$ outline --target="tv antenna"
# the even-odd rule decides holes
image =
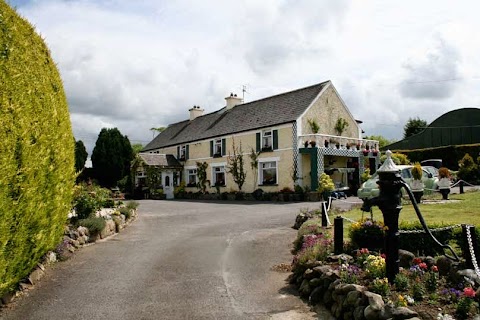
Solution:
[[[248,85],[242,85],[242,100],[244,104],[245,102],[245,93],[250,93],[246,90],[247,86]]]

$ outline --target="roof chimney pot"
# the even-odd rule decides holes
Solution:
[[[238,95],[231,93],[230,96],[225,98],[226,102],[226,110],[230,110],[231,109],[237,105],[243,103],[242,99],[236,96]]]
[[[198,117],[203,115],[204,111],[204,109],[201,109],[200,106],[198,106],[194,105],[190,110],[189,108],[190,116],[190,121],[191,121]]]

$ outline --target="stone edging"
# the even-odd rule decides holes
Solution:
[[[45,274],[46,269],[58,261],[63,261],[69,259],[77,249],[95,244],[96,241],[105,240],[118,234],[123,229],[135,221],[138,217],[136,209],[132,209],[132,214],[130,219],[126,220],[123,214],[113,217],[109,214],[97,214],[97,216],[102,216],[106,221],[105,227],[99,234],[94,237],[90,237],[88,229],[82,226],[73,229],[71,225],[65,227],[63,240],[54,251],[49,251],[43,256],[41,260],[29,275],[18,284],[18,290],[6,294],[0,298],[0,313],[2,307],[6,307],[10,303],[14,301],[17,297],[22,296],[24,292],[32,289],[34,285],[38,283]],[[115,222],[116,219],[118,227]]]

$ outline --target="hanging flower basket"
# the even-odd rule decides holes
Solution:
[[[364,148],[363,153],[364,156],[368,156],[369,152],[366,148],[365,150]]]

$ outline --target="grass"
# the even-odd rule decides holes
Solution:
[[[427,225],[432,224],[446,224],[450,225],[457,224],[467,224],[480,225],[480,191],[474,191],[461,194],[456,194],[448,196],[450,200],[460,200],[445,203],[427,204],[420,204],[419,208]],[[400,212],[399,222],[417,222],[419,221],[414,209],[410,202],[404,201],[402,210]],[[341,214],[342,216],[356,221],[362,217],[369,217],[370,213],[361,211],[359,205],[351,210]],[[383,217],[382,213],[377,207],[373,207],[373,216],[375,220],[383,221]],[[348,230],[351,223],[344,219],[344,235],[348,237]],[[441,200],[441,194],[428,195],[428,200]]]

